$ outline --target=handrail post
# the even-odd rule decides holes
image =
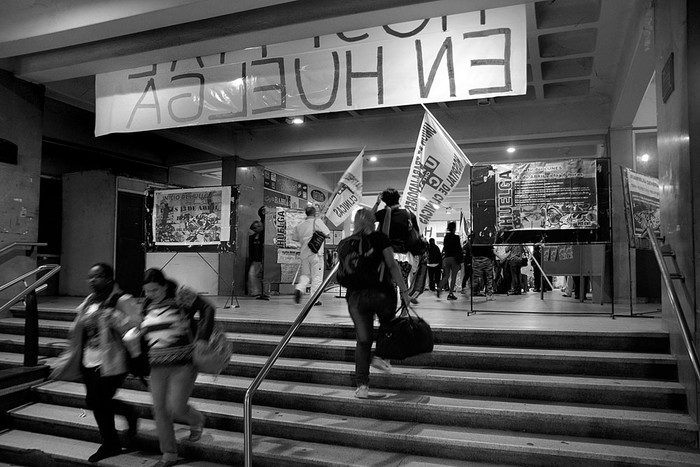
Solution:
[[[38,362],[38,336],[39,332],[38,319],[38,310],[36,292],[33,290],[25,296],[25,334],[24,357],[24,366],[29,367],[37,366]]]
[[[336,274],[339,265],[337,262],[330,272],[322,283],[312,295],[296,319],[268,359],[258,374],[249,386],[245,394],[243,411],[244,421],[244,467],[252,467],[252,397],[272,367],[302,323],[330,281]]]

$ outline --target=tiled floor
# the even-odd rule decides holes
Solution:
[[[540,294],[532,292],[517,296],[496,295],[496,300],[487,302],[484,297],[472,297],[456,293],[458,299],[454,301],[446,300],[446,293],[438,300],[433,292],[426,292],[419,297],[419,304],[415,305],[415,311],[434,327],[523,329],[632,331],[645,332],[663,330],[665,326],[660,313],[661,304],[635,304],[632,312],[641,316],[631,317],[630,303],[614,305],[615,320],[611,318],[612,304],[595,304],[588,300],[582,303],[572,298],[563,297],[560,291],[544,293],[544,299],[540,299]],[[250,297],[235,297],[234,304],[238,303],[240,307],[223,307],[231,302],[229,296],[213,296],[207,297],[217,304],[219,316],[236,316],[253,319],[284,321],[293,322],[305,306],[308,295],[297,306],[291,295],[271,296],[269,301],[257,300]],[[321,295],[322,306],[312,306],[305,321],[314,322],[351,324],[344,298],[340,298],[337,287]],[[80,303],[81,299],[77,297],[39,297],[39,304],[71,310]],[[468,316],[467,310],[474,311]]]

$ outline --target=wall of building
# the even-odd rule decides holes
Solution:
[[[0,162],[0,248],[15,242],[36,242],[38,238],[38,228],[42,139],[43,88],[17,79],[8,73],[0,70],[0,137],[17,145],[17,164]],[[16,250],[0,257],[0,284],[5,284],[25,272],[29,272],[36,267],[36,251],[28,257],[24,251]],[[18,285],[0,294],[0,299],[8,299],[20,292],[24,286]]]
[[[661,231],[667,244],[673,248],[687,287],[689,300],[681,292],[680,299],[684,315],[694,336],[694,343],[698,345],[697,330],[698,316],[696,304],[698,252],[695,248],[700,234],[695,227],[695,220],[700,214],[695,200],[700,177],[697,161],[700,156],[700,91],[695,84],[700,80],[700,38],[686,22],[686,18],[700,18],[700,5],[696,2],[676,1],[672,2],[655,2],[655,23],[657,106],[658,131],[659,175],[661,187]],[[679,330],[676,318],[664,292],[662,300],[663,316],[669,326],[672,337],[672,351],[679,356],[679,377],[687,390],[690,413],[698,418],[698,387]],[[664,103],[663,90],[668,89],[669,77],[664,70],[673,54],[673,90]]]

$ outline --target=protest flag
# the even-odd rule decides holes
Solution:
[[[364,147],[345,172],[339,181],[326,211],[326,217],[335,227],[339,227],[346,219],[350,217],[354,207],[360,203],[362,198],[363,182],[362,172],[363,167]]]
[[[424,105],[425,113],[418,136],[413,159],[410,167],[409,174],[401,199],[401,204],[407,209],[415,213],[420,227],[421,233],[426,228],[434,213],[459,182],[466,166],[472,164],[456,143]]]

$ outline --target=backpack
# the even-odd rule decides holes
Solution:
[[[337,281],[340,285],[350,289],[360,289],[377,287],[382,282],[384,274],[384,264],[383,257],[375,254],[368,241],[360,235],[353,235],[340,241],[337,248],[339,264],[336,276]]]
[[[413,225],[412,219],[409,215],[408,226],[408,231],[407,238],[405,241],[405,246],[406,250],[415,256],[419,256],[424,254],[427,251],[428,243],[422,235],[417,231],[415,229]]]

